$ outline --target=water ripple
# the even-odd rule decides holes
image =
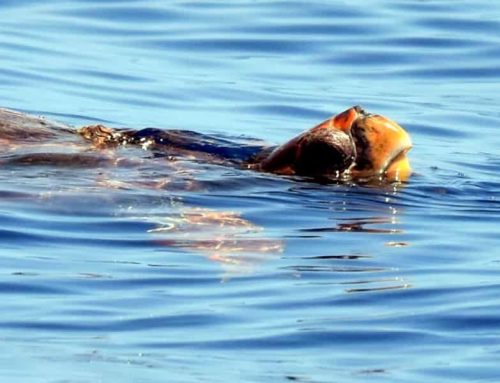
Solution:
[[[3,310],[0,326],[3,348],[1,377],[10,382],[71,381],[157,381],[167,370],[170,380],[188,383],[203,381],[332,381],[352,382],[370,379],[411,382],[495,380],[498,375],[498,320],[500,192],[498,58],[499,7],[495,2],[377,0],[369,5],[338,1],[202,1],[82,0],[16,1],[1,1],[0,52],[1,106],[50,117],[75,126],[98,123],[135,129],[146,127],[191,129],[248,144],[278,144],[355,103],[399,121],[411,134],[414,146],[409,155],[415,172],[409,182],[401,185],[329,184],[298,177],[280,177],[189,160],[168,162],[165,157],[136,147],[101,151],[88,148],[51,147],[2,144],[0,184],[0,289]]]

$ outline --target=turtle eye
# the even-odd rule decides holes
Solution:
[[[355,150],[354,145],[349,135],[341,131],[333,130],[321,130],[305,136],[300,144],[300,149],[297,156],[295,164],[295,170],[297,174],[315,176],[332,174],[346,170],[352,165],[355,157]]]

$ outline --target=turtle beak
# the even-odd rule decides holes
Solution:
[[[399,125],[383,116],[365,114],[358,117],[351,127],[351,133],[356,145],[356,163],[351,170],[352,176],[365,177],[370,177],[375,176],[384,177],[389,181],[406,181],[412,172],[409,163],[406,153],[411,149],[412,145],[409,134]]]
[[[409,160],[406,154],[410,148],[402,150],[396,157],[394,157],[388,165],[384,172],[386,177],[390,181],[407,181],[409,178],[412,172]]]

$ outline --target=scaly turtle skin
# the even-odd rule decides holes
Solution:
[[[85,141],[90,141],[94,147],[101,148],[127,144],[136,145],[162,153],[170,157],[185,157],[207,162],[239,166],[260,171],[278,174],[340,179],[384,179],[390,181],[406,180],[411,172],[406,153],[411,149],[411,140],[406,131],[394,122],[382,116],[369,114],[362,110],[359,106],[355,106],[327,120],[278,147],[267,147],[263,145],[240,144],[227,140],[190,131],[153,129],[131,130],[112,129],[101,125],[90,125],[75,130],[62,124],[0,108],[0,144],[9,145],[35,145],[63,143],[81,147]],[[74,143],[75,133],[84,138],[84,142]]]

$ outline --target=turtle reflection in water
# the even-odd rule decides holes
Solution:
[[[240,143],[217,137],[181,130],[164,130],[148,128],[140,130],[114,129],[99,124],[75,128],[41,118],[5,109],[0,109],[0,143],[3,153],[0,158],[2,165],[38,165],[83,167],[88,166],[133,166],[137,158],[117,157],[118,149],[135,147],[149,150],[174,170],[182,171],[173,165],[179,160],[191,160],[289,176],[299,176],[323,181],[385,183],[406,181],[412,172],[406,155],[411,147],[411,140],[406,131],[394,122],[382,116],[369,114],[357,106],[349,109],[300,134],[284,144],[276,147],[269,147],[260,142]],[[255,233],[261,229],[233,212],[183,207],[178,216],[151,231],[166,234],[176,234],[160,241],[164,245],[194,249],[223,263],[236,261],[230,256],[238,252],[257,254],[279,252],[283,246],[281,241],[260,238],[242,239],[245,233]],[[190,233],[195,228],[209,234],[199,241],[188,241],[180,239],[178,233]],[[150,187],[162,188],[171,181],[167,179],[158,182],[152,181]],[[106,180],[106,186],[120,187],[120,181]]]

